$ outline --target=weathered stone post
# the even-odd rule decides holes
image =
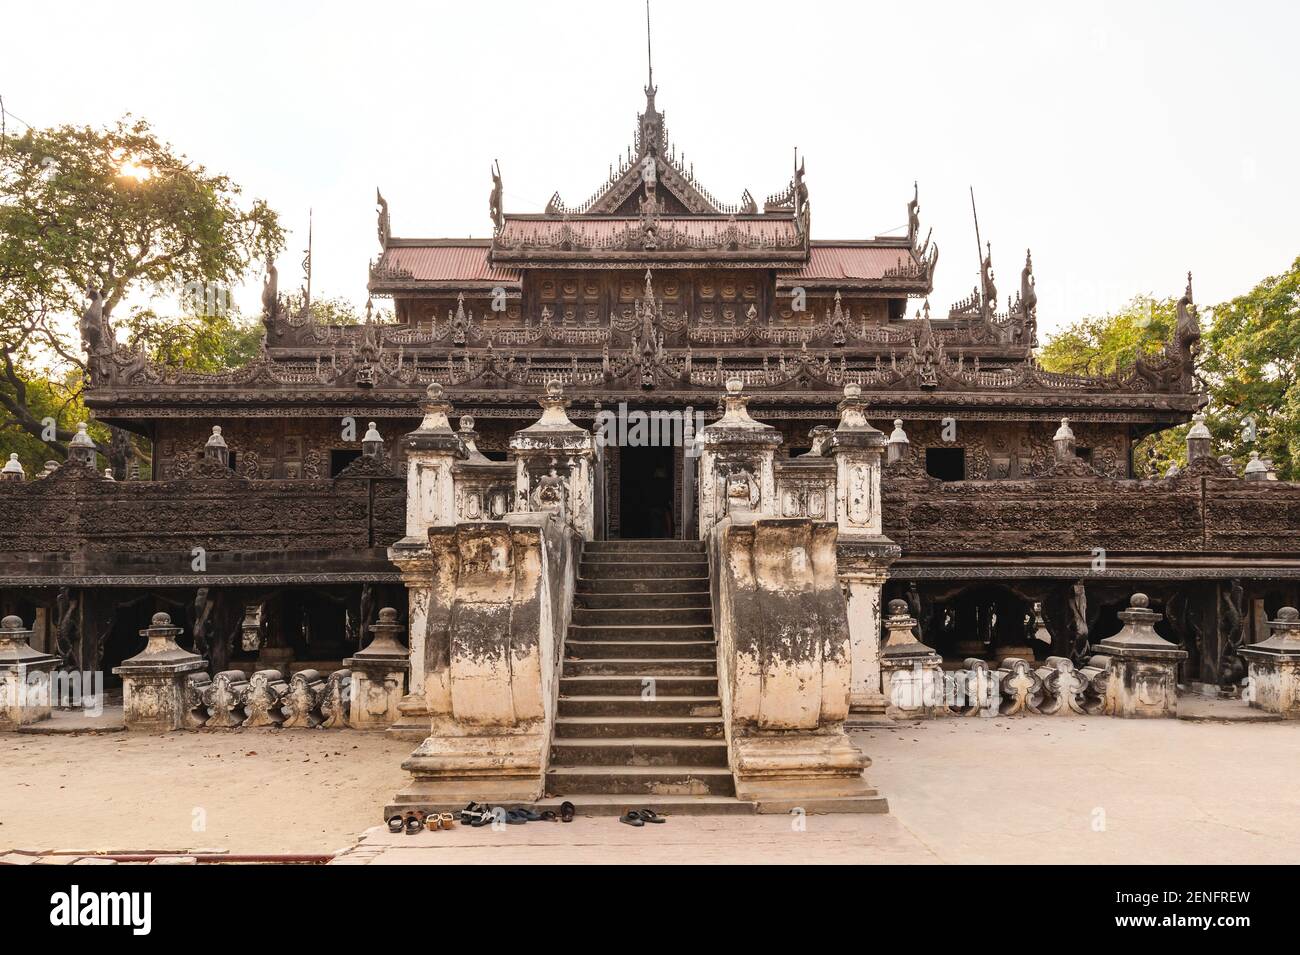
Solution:
[[[1075,435],[1070,427],[1068,418],[1062,418],[1058,429],[1054,435],[1053,440],[1056,462],[1060,464],[1067,464],[1073,461],[1077,456]]]
[[[726,381],[726,393],[722,399],[724,413],[717,421],[703,428],[697,437],[701,450],[699,464],[699,506],[698,521],[700,537],[706,539],[718,521],[729,515],[750,518],[762,514],[776,515],[774,461],[775,451],[783,440],[775,427],[754,420],[747,411],[748,396],[743,395],[743,382],[737,378]]]
[[[147,641],[146,647],[138,654],[126,660],[111,671],[122,678],[124,690],[124,718],[127,730],[164,733],[185,726],[187,674],[205,669],[207,665],[203,658],[178,646],[175,639],[184,629],[172,625],[169,614],[160,612],[153,616],[151,626],[139,632]]]
[[[553,380],[546,385],[546,395],[538,401],[544,411],[537,422],[515,433],[509,442],[516,461],[516,509],[520,511],[549,511],[557,513],[573,527],[584,540],[592,540],[594,526],[592,461],[596,452],[593,434],[571,422],[565,410],[570,402],[564,398],[561,381]]]
[[[1293,607],[1283,607],[1278,611],[1277,618],[1267,622],[1270,632],[1269,638],[1257,644],[1240,647],[1240,653],[1248,660],[1250,705],[1266,711],[1279,714],[1288,719],[1300,719],[1300,611]]]
[[[1125,626],[1118,634],[1100,641],[1096,650],[1110,659],[1106,686],[1106,697],[1102,706],[1102,713],[1122,717],[1175,717],[1177,708],[1177,665],[1188,654],[1157,634],[1153,626],[1163,616],[1149,609],[1149,599],[1144,593],[1134,593],[1128,609],[1118,613]]]
[[[9,457],[3,468],[0,468],[0,480],[4,480],[20,482],[24,480],[25,476],[25,470],[19,460],[17,452],[12,452]]]
[[[51,715],[51,697],[50,674],[59,661],[58,657],[40,652],[32,648],[29,643],[34,631],[24,628],[23,621],[18,616],[6,616],[0,623],[0,729],[10,730],[49,719]]]
[[[205,460],[216,466],[229,468],[229,450],[222,434],[222,428],[218,425],[214,425],[210,436],[205,444],[204,453]]]
[[[79,422],[77,433],[72,439],[69,444],[68,456],[70,460],[87,466],[93,470],[96,464],[96,456],[97,452],[93,441],[89,436],[86,422]]]
[[[1189,465],[1202,458],[1209,459],[1212,455],[1212,447],[1213,441],[1211,433],[1205,423],[1207,417],[1202,411],[1193,415],[1193,424],[1186,437],[1187,460]]]
[[[408,591],[409,691],[398,706],[402,717],[390,726],[394,733],[422,738],[427,734],[429,714],[423,681],[426,670],[424,656],[434,570],[430,551],[428,534],[431,527],[453,525],[456,520],[452,466],[456,460],[465,456],[463,447],[448,418],[451,407],[442,397],[442,385],[434,381],[428,387],[420,406],[424,416],[419,428],[403,437],[407,458],[406,524],[404,537],[389,547],[389,560],[399,568]]]
[[[905,459],[910,453],[910,440],[903,428],[903,419],[894,419],[894,427],[886,443],[886,461],[890,464],[894,464]]]
[[[408,649],[397,640],[404,629],[397,621],[397,610],[383,607],[379,613],[378,621],[368,627],[374,636],[369,646],[343,661],[343,666],[351,671],[351,705],[349,725],[358,729],[382,729],[394,724],[401,716],[399,709],[411,663]]]
[[[881,592],[889,567],[899,554],[899,548],[882,533],[880,482],[882,453],[886,437],[867,422],[860,385],[846,384],[840,408],[841,420],[833,435],[832,446],[837,468],[836,511],[839,534],[837,549],[839,576],[846,592],[851,655],[850,711],[861,716],[882,716],[886,710],[886,698],[882,692],[880,664]]]
[[[888,701],[885,715],[895,719],[925,718],[946,715],[942,659],[938,653],[917,639],[913,629],[918,621],[910,615],[907,601],[894,598],[888,605],[889,614],[883,623],[888,635],[881,653],[882,684]]]

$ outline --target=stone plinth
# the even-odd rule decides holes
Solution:
[[[24,628],[22,620],[16,616],[7,616],[0,623],[0,729],[14,729],[49,719],[51,714],[50,674],[59,661],[58,657],[39,652],[31,647],[29,641],[33,634],[32,630]]]
[[[1149,609],[1149,599],[1144,593],[1132,594],[1129,608],[1117,614],[1125,626],[1118,634],[1101,641],[1095,649],[1109,658],[1110,669],[1105,684],[1105,697],[1100,708],[1103,714],[1128,718],[1152,718],[1175,717],[1177,710],[1177,664],[1187,657],[1187,653],[1157,634],[1153,627],[1163,616]]]
[[[392,608],[382,608],[378,621],[369,628],[374,636],[369,646],[342,662],[350,670],[352,682],[349,726],[358,729],[384,729],[397,722],[402,716],[400,708],[410,664],[408,649],[399,642],[398,637],[406,629],[397,622],[397,612]]]
[[[1249,703],[1253,707],[1291,719],[1300,719],[1300,611],[1292,607],[1283,607],[1278,612],[1277,619],[1269,621],[1270,637],[1258,644],[1242,647],[1239,652],[1247,659],[1249,670]]]
[[[714,525],[710,540],[718,603],[719,679],[737,797],[757,803],[761,811],[887,811],[885,801],[867,784],[862,772],[871,763],[844,732],[849,709],[851,662],[845,603],[836,574],[836,525],[826,521],[763,518],[738,524],[726,517]]]
[[[424,663],[424,692],[429,714],[422,743],[402,765],[414,779],[396,798],[392,807],[462,806],[470,800],[491,802],[534,801],[542,795],[554,719],[560,640],[567,624],[580,541],[573,529],[547,513],[513,513],[500,522],[464,523],[429,530],[432,565]]]
[[[112,670],[123,679],[125,724],[129,731],[166,732],[184,727],[187,708],[186,682],[188,674],[205,669],[207,665],[203,658],[178,646],[175,638],[184,631],[173,625],[168,614],[159,612],[153,616],[151,626],[139,632],[148,641],[143,651]]]
[[[917,640],[913,630],[917,622],[909,613],[907,602],[900,599],[890,601],[884,625],[886,636],[880,659],[883,692],[887,698],[886,715],[894,719],[930,718],[946,715],[942,658],[931,648]]]

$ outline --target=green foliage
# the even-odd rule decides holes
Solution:
[[[1265,278],[1252,290],[1214,308],[1213,321],[1205,336],[1201,371],[1210,389],[1211,401],[1207,423],[1223,450],[1243,466],[1252,450],[1273,461],[1281,480],[1300,480],[1300,268],[1300,258],[1296,259],[1285,273]]]
[[[220,314],[208,316],[189,312],[178,315],[163,316],[148,308],[132,309],[126,321],[121,324],[131,345],[143,345],[150,359],[157,363],[193,371],[218,371],[244,365],[258,355],[264,329],[260,322],[243,320],[233,305]]]
[[[1175,324],[1177,303],[1173,298],[1159,299],[1139,294],[1117,313],[1100,317],[1087,317],[1055,333],[1038,353],[1040,364],[1048,371],[1089,375],[1107,374],[1134,362],[1139,355],[1156,353],[1163,349]]]
[[[1201,344],[1198,375],[1208,389],[1207,424],[1216,440],[1216,453],[1231,455],[1240,474],[1252,451],[1272,460],[1281,480],[1300,480],[1300,306],[1300,261],[1298,257],[1287,272],[1263,279],[1253,290],[1202,312],[1202,325],[1207,328]],[[1055,333],[1038,354],[1041,364],[1050,371],[1090,374],[1108,373],[1133,361],[1139,354],[1159,352],[1175,325],[1176,301],[1139,296],[1115,314],[1084,319]],[[1185,464],[1185,440],[1188,424],[1150,435],[1134,446],[1134,467],[1138,474],[1163,474],[1171,464]]]

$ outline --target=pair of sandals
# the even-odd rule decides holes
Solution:
[[[666,822],[666,818],[649,809],[636,809],[628,811],[620,817],[620,822],[636,827],[642,827],[648,823],[661,824]]]
[[[518,825],[540,821],[555,822],[563,818],[564,806],[559,815],[551,809],[540,812],[524,807],[509,809],[471,802],[459,814],[461,822],[476,829],[498,821],[508,825]],[[572,821],[571,811],[564,821]],[[573,804],[566,803],[570,810]]]
[[[414,810],[399,814],[395,814],[386,821],[390,832],[395,833],[404,832],[408,835],[413,835],[427,829],[431,831],[437,831],[443,829],[449,830],[454,827],[456,820],[452,813],[425,812],[420,810]]]

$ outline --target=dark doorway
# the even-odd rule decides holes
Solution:
[[[622,447],[620,451],[620,522],[621,536],[627,539],[650,538],[674,538],[676,534],[673,511],[674,467],[673,447]]]

